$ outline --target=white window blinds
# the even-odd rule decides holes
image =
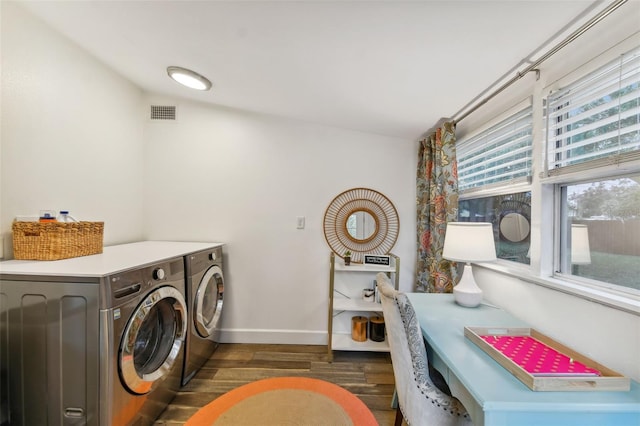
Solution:
[[[546,160],[547,176],[556,176],[640,159],[640,48],[636,48],[613,62],[548,96],[545,111],[546,135]]]
[[[524,181],[531,175],[532,129],[532,107],[529,106],[482,132],[468,139],[459,141],[457,145],[458,181],[459,191],[465,191],[469,192],[473,189]]]

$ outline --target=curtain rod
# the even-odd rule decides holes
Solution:
[[[530,72],[534,70],[539,71],[535,68],[548,59],[560,50],[572,42],[609,15],[629,0],[616,0],[605,9],[588,21],[562,41],[556,45],[541,57],[522,71],[518,71],[515,76],[501,86],[470,109],[459,117],[452,120],[455,125],[474,112],[489,101]]]

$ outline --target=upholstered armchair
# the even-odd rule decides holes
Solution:
[[[398,398],[398,408],[396,414],[396,426],[401,425],[403,418],[409,426],[467,425],[472,425],[470,418],[462,404],[455,398],[446,394],[436,387],[430,378],[427,354],[421,330],[412,305],[404,293],[395,290],[386,274],[380,272],[377,276],[377,284],[381,299],[384,314],[387,337],[390,347],[396,390]]]

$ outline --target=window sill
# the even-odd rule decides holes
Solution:
[[[486,269],[527,282],[569,294],[578,297],[613,308],[640,316],[640,297],[611,289],[605,289],[595,288],[582,284],[575,283],[571,281],[548,277],[533,276],[528,267],[516,265],[512,266],[505,263],[479,263],[474,265]]]

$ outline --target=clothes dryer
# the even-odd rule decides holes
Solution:
[[[185,300],[185,277],[183,256],[173,259],[109,276],[106,300],[110,300],[110,306],[100,311],[101,321],[105,326],[102,345],[107,349],[109,360],[105,365],[108,370],[100,375],[107,378],[102,393],[107,396],[101,400],[102,424],[117,425],[134,425],[152,424],[173,398],[180,385],[185,340],[187,333],[187,308]]]
[[[189,321],[187,339],[185,347],[184,366],[182,376],[182,384],[185,385],[211,356],[218,346],[220,334],[220,320],[223,308],[224,286],[224,277],[222,269],[222,244],[215,247],[185,256],[186,287]]]

